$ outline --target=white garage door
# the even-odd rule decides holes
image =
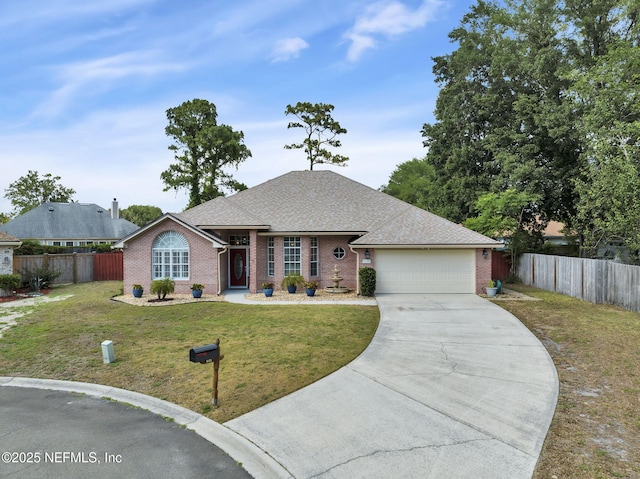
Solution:
[[[413,250],[409,249],[401,250],[385,250],[377,249],[375,253],[375,267],[377,275],[376,293],[475,293],[475,250]]]

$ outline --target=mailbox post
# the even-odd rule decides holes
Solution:
[[[218,402],[218,382],[219,362],[225,357],[220,354],[220,339],[218,338],[215,344],[211,344],[190,349],[190,353],[189,358],[191,362],[197,362],[205,365],[208,362],[213,362],[212,400],[212,404],[217,406]]]

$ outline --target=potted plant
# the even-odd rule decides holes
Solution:
[[[141,298],[144,290],[142,285],[138,284],[134,284],[132,287],[132,293],[135,298]]]
[[[282,289],[286,288],[290,294],[294,294],[296,292],[298,284],[303,284],[304,280],[300,274],[292,273],[288,273],[283,279],[281,285]]]
[[[270,282],[263,282],[261,286],[266,297],[272,297],[274,288],[274,283]]]
[[[311,297],[315,295],[316,290],[318,287],[318,282],[316,281],[305,281],[304,284],[306,291],[307,296]]]
[[[201,298],[203,291],[203,289],[206,287],[202,284],[195,283],[191,285],[191,289],[193,298]]]
[[[497,293],[498,289],[494,280],[490,280],[487,285],[486,292],[487,290],[487,296],[490,297],[495,297]]]

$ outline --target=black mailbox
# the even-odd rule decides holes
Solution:
[[[219,346],[216,344],[210,344],[190,349],[189,358],[191,362],[206,363],[209,361],[215,361],[219,359]]]

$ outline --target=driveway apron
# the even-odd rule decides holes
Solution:
[[[475,295],[379,295],[377,299],[381,313],[380,325],[371,344],[356,360],[320,381],[261,408],[226,423],[227,427],[247,438],[283,466],[293,478],[471,478],[531,478],[555,408],[558,392],[558,379],[551,359],[542,345],[514,316],[490,302]]]

